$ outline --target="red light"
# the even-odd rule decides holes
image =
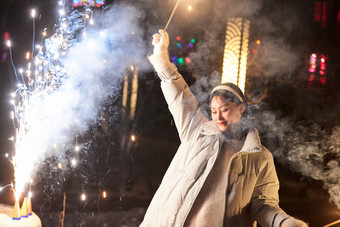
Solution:
[[[314,21],[316,22],[320,22],[321,18],[321,2],[315,2],[314,11]]]
[[[310,57],[310,63],[309,72],[314,73],[316,68],[316,60],[317,56],[314,52]]]
[[[181,37],[180,36],[176,36],[176,40],[179,40],[177,41],[181,40]]]
[[[326,18],[327,8],[327,2],[325,1],[323,1],[322,8],[322,27],[325,27],[326,26],[326,22],[327,16]]]
[[[326,57],[323,55],[321,55],[320,62],[320,72],[319,70],[320,75],[325,75],[326,65]]]
[[[191,60],[188,56],[187,58],[186,56],[185,61],[187,64],[191,63]]]
[[[327,81],[326,77],[322,77],[321,76],[320,81],[324,86],[326,83],[326,79]]]
[[[4,35],[4,42],[6,46],[9,39],[10,39],[10,35],[9,32],[5,32]]]

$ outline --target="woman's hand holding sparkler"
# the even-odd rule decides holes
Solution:
[[[158,31],[160,32],[153,35],[152,45],[154,46],[153,53],[154,54],[148,57],[150,61],[154,67],[156,72],[161,72],[168,67],[171,63],[169,59],[168,47],[169,45],[169,37],[166,31],[161,29]]]
[[[149,56],[149,60],[153,66],[158,75],[162,81],[170,81],[179,77],[176,66],[170,62],[169,57],[168,49],[169,45],[169,37],[168,33],[164,30],[163,31],[162,29],[158,31],[160,32],[153,35],[152,45],[154,46],[153,55]]]
[[[168,52],[169,40],[169,36],[167,32],[165,30],[161,29],[158,31],[160,32],[153,35],[152,45],[154,46],[153,54],[167,54],[167,58],[168,56]]]

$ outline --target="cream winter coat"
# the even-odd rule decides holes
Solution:
[[[150,204],[141,227],[182,227],[197,196],[214,164],[223,143],[222,135],[213,122],[208,120],[199,109],[197,100],[191,92],[187,84],[172,65],[162,76],[169,76],[176,79],[162,80],[161,87],[174,119],[181,140],[181,144]],[[240,226],[253,226],[256,220],[262,226],[279,226],[280,222],[289,216],[278,206],[278,196],[279,184],[271,153],[261,145],[257,130],[251,130],[246,137],[243,148],[231,157],[226,175],[228,184],[226,195],[226,212],[223,226],[235,227]]]

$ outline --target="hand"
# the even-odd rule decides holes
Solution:
[[[283,220],[280,225],[282,227],[308,227],[308,224],[298,219],[291,217],[290,218]]]
[[[154,46],[153,54],[161,54],[165,53],[166,54],[168,53],[169,39],[168,33],[165,30],[161,29],[158,31],[160,32],[153,35],[152,45]]]

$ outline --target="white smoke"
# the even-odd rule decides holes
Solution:
[[[75,146],[75,134],[81,135],[91,124],[97,120],[101,104],[107,99],[119,95],[122,79],[126,70],[129,70],[131,65],[144,69],[150,65],[146,62],[145,48],[141,39],[142,32],[138,25],[140,17],[139,11],[132,6],[120,5],[113,5],[98,13],[86,8],[82,12],[74,11],[67,17],[61,18],[55,34],[43,44],[46,49],[41,51],[34,60],[43,62],[37,66],[39,73],[34,82],[18,90],[22,108],[18,106],[18,135],[16,147],[16,165],[15,169],[16,187],[19,192],[24,189],[24,184],[31,179],[33,173],[47,156],[64,157],[66,150]],[[86,16],[90,16],[95,24],[91,25]]]
[[[192,63],[188,68],[197,80],[191,87],[203,107],[207,108],[207,103],[209,99],[209,92],[216,84],[216,78],[220,78],[223,54],[226,23],[227,17],[242,17],[250,20],[250,36],[252,40],[260,39],[261,43],[256,61],[247,62],[254,69],[247,72],[260,75],[254,79],[259,85],[251,88],[253,94],[263,94],[266,90],[265,86],[271,83],[278,87],[283,84],[291,86],[291,90],[301,90],[299,95],[287,92],[279,93],[288,97],[278,97],[277,103],[286,99],[295,102],[286,105],[291,105],[290,109],[307,113],[307,109],[314,103],[310,102],[306,103],[305,100],[297,101],[297,98],[309,96],[301,93],[305,90],[295,88],[294,80],[300,82],[301,76],[296,74],[305,64],[304,54],[307,47],[295,42],[303,37],[301,28],[307,30],[297,10],[304,10],[302,3],[299,9],[290,7],[284,3],[265,4],[261,1],[250,1],[246,0],[238,1],[228,0],[230,1],[197,1],[197,7],[203,19],[197,19],[191,26],[198,30],[201,36],[195,47],[195,52],[191,55]],[[339,165],[340,139],[339,125],[334,124],[332,132],[325,131],[318,122],[310,121],[299,121],[296,116],[284,117],[277,111],[269,108],[261,109],[266,105],[262,103],[258,106],[254,106],[254,121],[261,133],[262,138],[278,161],[303,175],[323,182],[330,195],[330,201],[340,207],[340,188]],[[337,112],[332,106],[330,111],[335,112],[329,116],[335,118]],[[319,110],[320,117],[327,116],[325,111]],[[317,116],[313,116],[315,121]]]

